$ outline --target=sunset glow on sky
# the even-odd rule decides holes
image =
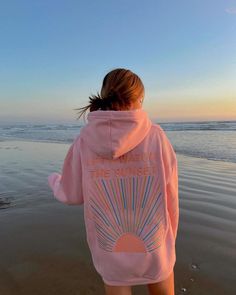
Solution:
[[[74,122],[76,117],[75,108],[87,105],[89,95],[99,92],[102,80],[107,72],[116,67],[128,68],[138,74],[143,81],[145,88],[144,108],[154,120],[163,121],[232,120],[236,120],[236,37],[236,1],[224,0],[196,0],[170,1],[162,0],[140,1],[129,0],[113,1],[108,0],[94,1],[45,1],[13,0],[0,3],[0,30],[1,34],[0,57],[1,62],[0,75],[0,122]]]

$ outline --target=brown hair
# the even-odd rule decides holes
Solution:
[[[90,112],[98,110],[112,110],[116,111],[123,110],[129,110],[131,104],[141,97],[141,95],[144,95],[144,86],[139,76],[134,73],[130,70],[122,68],[117,68],[107,73],[103,80],[102,86],[100,94],[94,95],[89,96],[89,103],[87,106],[76,109],[79,110],[79,115],[78,119],[89,110]]]

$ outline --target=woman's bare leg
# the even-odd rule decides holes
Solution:
[[[131,286],[114,286],[108,285],[104,283],[105,291],[106,291],[106,295],[132,295],[132,290]]]
[[[175,295],[174,288],[174,270],[172,273],[166,280],[152,284],[148,284],[147,287],[148,287],[149,295]]]

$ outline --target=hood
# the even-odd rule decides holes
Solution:
[[[152,123],[148,117],[147,113],[142,109],[134,109],[136,110],[124,111],[106,111],[98,110],[89,113],[87,117],[88,122],[81,130],[80,135],[93,152],[104,158],[111,159],[116,159],[136,147],[147,135],[151,127]]]

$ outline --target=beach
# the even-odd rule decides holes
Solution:
[[[47,182],[47,176],[52,172],[60,172],[64,158],[69,147],[69,143],[59,143],[39,142],[27,140],[1,140],[0,145],[0,243],[0,295],[29,295],[34,294],[53,295],[104,294],[103,281],[94,268],[86,239],[86,234],[83,213],[83,206],[64,205],[54,199]],[[175,287],[176,294],[208,295],[217,294],[231,295],[236,294],[236,186],[236,163],[211,160],[188,156],[177,153],[179,176],[179,193],[180,215],[179,226],[176,244]],[[135,286],[132,291],[134,295],[148,294],[146,286]]]

